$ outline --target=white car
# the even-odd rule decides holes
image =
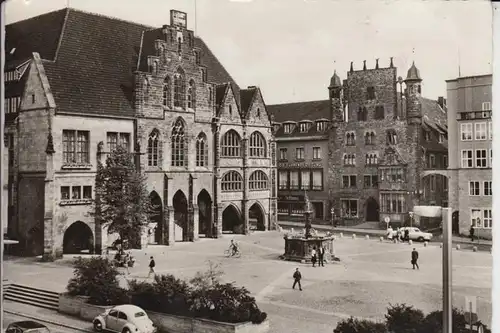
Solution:
[[[125,305],[119,305],[112,308],[97,316],[93,321],[93,326],[96,331],[100,332],[104,330],[113,332],[126,333],[155,333],[157,329],[149,318],[144,310],[134,305],[127,304]]]
[[[430,233],[424,232],[419,229],[420,228],[412,227],[402,227],[400,229],[402,237],[403,239],[405,236],[405,229],[409,230],[409,238],[410,240],[419,241],[429,241],[432,239],[433,235]],[[396,231],[393,232],[393,237],[396,236]]]

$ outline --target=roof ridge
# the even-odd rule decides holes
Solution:
[[[278,106],[282,105],[299,104],[309,103],[318,102],[329,102],[329,99],[324,99],[322,100],[313,100],[307,101],[295,102],[291,102],[275,104],[267,104],[267,106]]]
[[[133,24],[137,26],[141,26],[145,28],[147,28],[151,30],[157,29],[160,27],[155,27],[148,25],[136,22],[129,20],[127,20],[109,15],[98,13],[87,11],[80,9],[70,7],[66,7],[69,11],[78,12],[94,16],[98,16],[104,18],[122,22],[124,23]]]
[[[54,54],[54,59],[53,57],[52,61],[56,61],[58,57],[58,55],[62,42],[66,28],[68,16],[69,16],[70,8],[66,8],[66,11],[64,19],[59,36],[59,39],[57,45],[56,50]]]
[[[27,18],[7,24],[6,23],[5,27],[20,23],[38,18],[49,14],[53,14],[58,12],[62,12],[68,9],[67,7],[61,9],[43,13],[38,15]]]

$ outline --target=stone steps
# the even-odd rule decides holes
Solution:
[[[59,293],[35,288],[27,286],[11,283],[4,283],[4,287],[3,296],[5,300],[12,301],[44,308],[57,311],[58,309]]]

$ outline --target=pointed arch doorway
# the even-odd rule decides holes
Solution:
[[[161,242],[161,237],[163,230],[163,212],[162,201],[160,197],[156,191],[152,191],[150,194],[150,200],[153,210],[150,216],[150,220],[151,226],[153,230],[150,229],[153,234],[148,241],[153,243],[160,244]]]
[[[226,233],[232,233],[239,234],[243,233],[243,223],[240,212],[238,210],[234,205],[231,204],[225,208],[222,215],[222,231]]]
[[[379,222],[380,218],[379,210],[379,206],[378,202],[372,197],[369,197],[366,202],[366,222]]]
[[[174,237],[175,241],[187,241],[188,237],[187,210],[187,201],[186,197],[182,191],[178,190],[173,198],[174,218]]]
[[[259,203],[256,202],[250,207],[249,212],[249,218],[250,228],[254,230],[264,231],[265,229],[265,213],[262,207]]]

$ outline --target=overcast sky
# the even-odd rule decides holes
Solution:
[[[462,76],[492,73],[492,10],[489,1],[443,1],[397,0],[393,1],[359,0],[257,0],[250,1],[204,0],[196,0],[7,0],[5,20],[9,23],[66,7],[68,3],[71,7],[158,27],[169,22],[169,9],[177,9],[188,13],[188,27],[201,36],[232,76],[241,87],[252,85],[260,86],[267,104],[327,99],[327,87],[334,69],[343,80],[353,60],[355,69],[361,69],[363,60],[367,60],[367,68],[374,68],[376,58],[380,58],[380,67],[389,66],[389,59],[392,55],[399,75],[405,77],[408,68],[414,60],[423,78],[423,96],[435,99],[439,96],[446,96],[445,80],[455,78],[459,75],[459,62]]]

